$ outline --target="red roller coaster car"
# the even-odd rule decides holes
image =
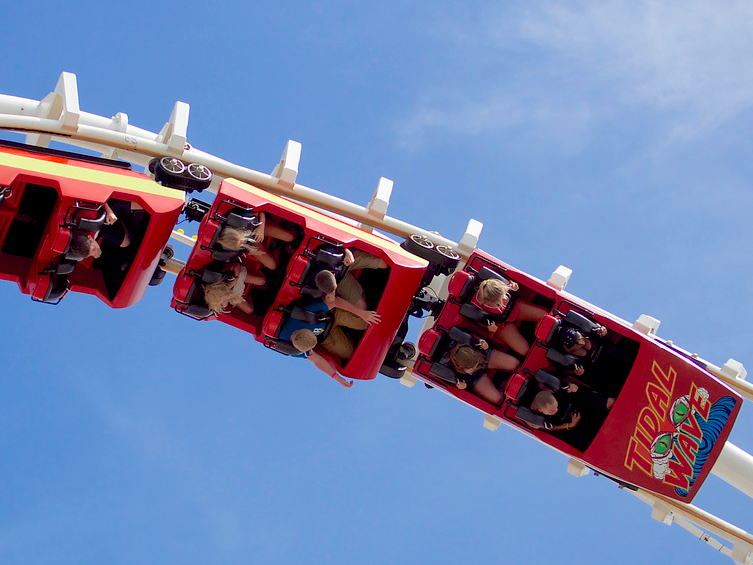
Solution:
[[[0,278],[16,282],[23,293],[29,294],[34,300],[57,304],[69,290],[95,295],[112,308],[128,307],[140,300],[154,275],[173,227],[184,205],[184,194],[160,185],[145,175],[129,170],[131,164],[3,141],[0,147]],[[74,234],[90,234],[95,237],[105,222],[104,204],[108,202],[122,202],[139,209],[139,224],[126,248],[102,242],[102,256],[84,258],[70,250]]]
[[[455,273],[449,282],[449,295],[439,311],[432,327],[421,336],[414,374],[430,386],[439,389],[524,432],[628,487],[639,487],[684,502],[690,502],[721,452],[742,404],[742,397],[708,372],[698,360],[615,317],[511,267],[481,251],[475,251],[463,269]],[[498,371],[493,381],[504,393],[502,402],[496,406],[467,389],[457,388],[459,375],[446,357],[450,346],[467,339],[485,338],[492,348],[516,354],[484,328],[491,319],[470,301],[482,280],[496,277],[519,284],[511,299],[538,305],[550,313],[536,321],[514,322],[532,346],[526,356],[517,356],[521,363],[517,370],[506,373]],[[610,410],[584,416],[575,428],[547,432],[544,415],[531,409],[532,398],[542,389],[557,392],[574,382],[582,392],[593,390],[616,399]],[[585,335],[601,325],[603,336],[594,337],[588,361],[568,353],[558,336],[569,326]],[[506,323],[497,318],[497,326]]]
[[[344,249],[359,250],[384,261],[387,268],[365,270],[355,274],[364,289],[369,309],[377,311],[381,316],[381,323],[371,325],[364,331],[348,331],[355,344],[355,351],[349,360],[342,361],[318,347],[320,354],[330,360],[343,376],[359,379],[374,379],[391,349],[398,349],[407,330],[406,312],[432,272],[427,261],[408,252],[395,242],[282,197],[277,196],[239,181],[225,179],[214,201],[199,212],[202,219],[196,244],[175,284],[172,305],[177,311],[198,319],[218,319],[248,332],[265,345],[284,354],[298,353],[290,343],[279,338],[281,328],[289,316],[296,316],[296,304],[316,293],[313,281],[316,272],[326,268],[341,276],[343,272],[341,260]],[[218,280],[227,261],[238,259],[240,253],[226,250],[216,241],[224,227],[252,228],[262,211],[266,218],[293,234],[293,242],[267,241],[278,263],[276,269],[263,269],[267,282],[264,288],[248,287],[246,297],[254,304],[254,312],[248,315],[236,307],[216,316],[208,307],[203,295],[202,284]],[[251,257],[242,260],[250,271],[261,270],[261,265]],[[201,206],[196,200],[188,206]]]

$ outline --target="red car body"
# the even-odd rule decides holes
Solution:
[[[509,266],[477,249],[472,255],[463,270],[454,274],[449,285],[450,294],[430,330],[423,334],[419,343],[419,355],[413,374],[431,386],[440,389],[487,414],[492,415],[621,483],[638,487],[684,502],[690,502],[713,466],[730,432],[742,404],[741,396],[721,382],[694,360],[655,338],[640,332],[623,321]],[[615,374],[619,391],[613,406],[587,448],[581,452],[564,440],[562,435],[531,427],[520,417],[518,393],[522,385],[530,384],[540,368],[556,374],[557,369],[547,357],[547,349],[543,344],[553,317],[547,315],[539,321],[518,323],[533,345],[518,371],[506,381],[506,400],[502,406],[493,405],[468,390],[462,390],[432,374],[431,365],[441,355],[431,349],[452,327],[458,327],[491,341],[491,347],[505,351],[506,345],[487,336],[477,324],[460,314],[460,307],[469,300],[458,300],[458,294],[465,279],[478,273],[484,266],[519,284],[518,298],[564,314],[572,310],[606,327],[611,345],[624,351],[629,359]]]
[[[5,142],[0,149],[0,188],[4,196],[0,205],[0,278],[16,282],[22,292],[37,300],[49,302],[54,289],[58,302],[68,290],[95,295],[113,309],[134,305],[144,294],[184,204],[184,193],[160,186],[144,174],[131,171],[128,164]],[[56,271],[70,243],[73,217],[89,215],[89,220],[102,213],[102,205],[112,198],[138,204],[149,216],[143,237],[127,248],[109,251],[109,261],[96,261],[91,257],[78,262],[67,275]]]
[[[368,271],[382,271],[368,274],[379,279],[374,288],[366,290],[369,307],[381,315],[381,322],[369,326],[357,339],[354,355],[344,363],[318,347],[317,352],[331,361],[341,374],[347,377],[366,380],[375,378],[389,349],[392,345],[427,269],[428,262],[405,251],[395,242],[300,204],[236,180],[226,179],[222,183],[210,210],[202,219],[196,244],[175,284],[172,305],[176,310],[198,318],[214,318],[248,332],[265,345],[275,348],[277,336],[287,307],[302,297],[300,284],[314,251],[324,243],[352,249],[359,249],[383,260],[390,268]],[[294,242],[277,246],[280,256],[278,269],[268,275],[267,289],[250,289],[255,312],[248,316],[235,307],[218,315],[206,311],[197,313],[190,306],[197,301],[197,275],[212,263],[212,243],[227,213],[238,209],[261,212],[295,234]],[[260,269],[259,263],[250,256],[243,260],[249,270]],[[368,288],[368,281],[360,281]]]
[[[619,319],[477,250],[450,280],[447,299],[429,307],[435,316],[434,325],[420,337],[413,373],[425,382],[515,427],[621,483],[642,488],[689,503],[717,460],[742,404],[740,395],[715,378],[696,360]],[[303,281],[321,244],[360,250],[383,260],[389,268],[354,274],[364,286],[369,304],[381,317],[381,321],[354,335],[355,350],[351,358],[344,361],[318,349],[345,378],[373,379],[406,337],[408,315],[417,313],[417,296],[433,275],[429,262],[407,251],[393,241],[309,207],[236,180],[226,179],[201,221],[196,244],[175,283],[171,305],[178,311],[200,319],[217,319],[252,334],[259,343],[289,354],[294,352],[281,346],[278,334],[294,303],[303,296]],[[43,302],[62,298],[67,290],[92,294],[113,308],[129,307],[142,297],[185,202],[183,193],[162,186],[145,175],[111,162],[64,153],[9,144],[0,148],[0,278],[16,282],[23,293]],[[573,311],[607,328],[607,340],[626,357],[615,371],[616,401],[585,449],[576,449],[565,437],[531,427],[523,415],[522,394],[540,369],[557,374],[546,343],[550,326]],[[455,327],[489,338],[492,347],[507,351],[507,345],[482,334],[484,329],[460,312],[469,299],[467,290],[484,267],[519,283],[518,298],[544,307],[550,313],[535,324],[529,321],[518,325],[532,346],[517,372],[505,381],[506,402],[497,406],[436,376],[431,367],[442,360],[437,344]],[[215,240],[226,219],[236,211],[264,214],[295,235],[292,242],[275,242],[280,266],[267,274],[267,287],[249,289],[255,312],[249,316],[236,308],[215,316],[202,304],[201,277],[214,263]],[[143,237],[129,248],[125,269],[113,269],[90,258],[76,262],[67,273],[60,268],[74,229],[73,217],[100,214],[104,203],[114,198],[137,204],[149,215]],[[243,261],[251,272],[262,269],[252,256]]]

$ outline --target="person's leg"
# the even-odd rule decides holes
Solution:
[[[518,354],[523,356],[527,355],[530,349],[530,345],[514,324],[504,324],[502,328],[497,330],[495,337],[499,339],[509,346]]]
[[[272,255],[264,243],[258,243],[254,245],[255,251],[248,254],[259,261],[263,266],[273,270],[277,269],[278,262],[276,258]]]
[[[273,221],[267,220],[264,229],[265,236],[280,240],[286,242],[292,242],[295,237],[293,233],[281,227],[280,225]]]
[[[337,285],[337,294],[353,305],[364,309],[368,306],[365,300],[365,294],[361,285],[350,273],[347,273]]]
[[[489,358],[488,367],[490,370],[495,369],[506,371],[514,371],[518,369],[520,365],[520,361],[511,355],[497,350],[492,350]]]
[[[368,327],[368,323],[356,315],[341,308],[334,308],[333,311],[336,326],[340,326],[358,330],[364,330]]]
[[[354,257],[354,263],[348,267],[353,270],[360,269],[378,269],[387,268],[388,266],[383,260],[361,250],[357,249],[350,249]]]
[[[342,328],[336,326],[333,327],[328,336],[321,345],[329,352],[339,357],[344,361],[348,359],[352,356],[354,349],[352,341]]]
[[[254,310],[253,305],[249,300],[244,300],[240,302],[235,306],[238,309],[248,315],[253,314]]]
[[[501,405],[504,399],[504,395],[494,384],[489,376],[485,374],[478,380],[473,389],[474,393],[491,403],[495,405]]]
[[[245,284],[249,285],[248,284],[256,286],[263,286],[266,282],[266,277],[263,273],[259,272],[260,273],[248,273],[244,280]]]
[[[531,304],[523,301],[519,301],[520,311],[518,316],[518,320],[525,321],[537,321],[547,314],[548,314],[548,310],[543,307]]]

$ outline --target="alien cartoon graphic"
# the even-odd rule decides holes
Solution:
[[[682,496],[687,496],[714,446],[727,420],[734,409],[736,401],[733,397],[724,396],[710,406],[706,420],[696,407],[705,412],[705,407],[709,400],[709,392],[703,388],[698,388],[695,394],[695,407],[688,394],[676,399],[668,410],[667,423],[673,427],[656,435],[651,445],[652,469],[653,475],[657,480],[662,480],[678,468],[684,468],[684,463],[689,465],[687,477],[688,488],[676,487],[676,492]]]
[[[674,448],[677,442],[680,428],[691,416],[695,416],[697,410],[691,406],[689,395],[685,395],[676,399],[668,411],[669,421],[676,431],[671,432],[665,432],[656,436],[651,445],[651,454],[653,465],[653,476],[661,481],[665,476],[669,469],[669,461],[674,455]],[[702,398],[701,404],[705,404],[709,398],[708,391],[701,387],[698,391],[698,396]]]

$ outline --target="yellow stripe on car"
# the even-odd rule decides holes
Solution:
[[[144,176],[134,176],[108,171],[91,169],[78,166],[75,161],[64,163],[57,163],[37,158],[7,153],[0,151],[0,165],[21,169],[26,171],[78,181],[82,181],[106,186],[173,198],[184,201],[184,192],[165,187]]]

